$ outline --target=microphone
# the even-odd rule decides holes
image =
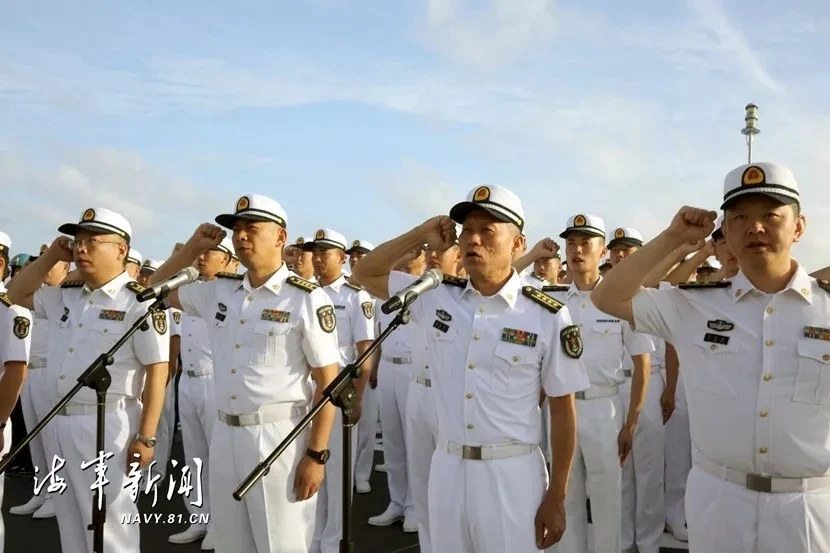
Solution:
[[[385,302],[381,305],[381,311],[385,314],[389,314],[395,311],[410,305],[420,296],[425,293],[438,287],[443,280],[443,273],[437,269],[431,269],[423,274],[420,278],[407,287],[393,295]]]
[[[193,282],[199,278],[199,271],[193,267],[186,267],[170,277],[149,287],[137,295],[137,301],[142,302],[161,297],[165,297],[172,291],[180,287]]]

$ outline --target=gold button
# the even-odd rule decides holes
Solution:
[[[244,325],[246,321],[244,320],[240,320],[240,324],[243,324]]]
[[[234,394],[235,395],[231,395],[231,399],[234,400],[238,399],[236,398],[238,397]]]
[[[710,350],[712,350],[713,351],[717,349],[717,345],[713,344],[711,345],[710,346]]]
[[[93,300],[89,300],[89,305],[94,305],[94,301]]]
[[[805,288],[802,288],[801,291],[802,294],[805,295],[809,295],[809,290]]]
[[[764,381],[769,381],[772,379],[772,375],[769,373],[765,373],[763,377]]]
[[[79,328],[82,328],[84,326],[83,323],[79,323]]]
[[[476,334],[475,336],[474,334],[474,340],[478,341],[480,339],[480,335]]]
[[[473,425],[472,424],[468,424],[467,423],[466,428],[469,430],[473,429]]]
[[[608,334],[610,332],[606,329],[604,332],[604,334]]]
[[[60,377],[58,377],[62,380],[65,379],[65,375],[60,375]]]
[[[772,306],[768,306],[766,310],[766,311],[768,314],[772,314],[774,312],[774,308]]]
[[[69,348],[68,352],[69,351],[71,353],[73,353],[75,351],[74,348]]]
[[[103,331],[104,333],[108,333],[108,329],[104,329]]]
[[[762,409],[759,414],[761,415],[759,416],[763,418],[768,416],[768,411],[764,409]]]
[[[825,361],[830,361],[830,354],[823,354],[822,356],[822,360]]]
[[[512,360],[515,362],[518,362],[520,358],[517,356],[513,356]]]
[[[769,339],[765,341],[765,345],[769,347],[773,346],[775,340]]]
[[[467,399],[472,399],[473,395],[472,393],[467,393],[466,396]]]
[[[238,349],[240,349],[241,345],[240,347],[240,344],[235,344],[235,348]]]
[[[759,453],[764,454],[768,451],[766,447],[762,447],[759,449]]]
[[[468,366],[469,369],[473,369],[475,368],[475,364],[471,363]]]
[[[248,296],[247,299],[247,301],[252,301],[254,300],[253,296]]]
[[[587,306],[585,304],[581,304],[581,308],[585,308]]]
[[[234,368],[232,368],[231,371],[232,374],[236,374],[237,370]]]
[[[269,335],[268,333],[269,336],[274,336],[274,332],[273,331],[269,331]]]
[[[485,310],[484,306],[480,306],[478,310],[479,312],[484,313],[485,311]]]

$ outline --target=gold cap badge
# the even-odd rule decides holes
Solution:
[[[236,205],[236,211],[237,213],[244,210],[248,209],[250,205],[250,202],[247,196],[242,196],[238,201]]]
[[[743,172],[742,179],[742,186],[752,186],[766,183],[765,172],[760,167],[754,166],[750,166]]]
[[[295,244],[298,245],[303,245],[304,243],[304,238],[302,237],[298,237],[296,240]]]
[[[585,216],[582,215],[578,215],[574,217],[573,226],[576,227],[581,227],[585,226],[587,221],[586,220]]]
[[[615,231],[614,235],[616,239],[620,239],[625,238],[625,231],[621,228],[619,228]]]
[[[81,221],[90,221],[94,220],[95,216],[95,211],[92,209],[88,209],[83,213]]]
[[[490,191],[488,187],[484,186],[478,188],[475,192],[473,196],[473,201],[478,202],[483,202],[489,200],[490,196]]]
[[[355,248],[360,247],[360,240],[355,240],[351,246]]]
[[[321,229],[317,231],[315,235],[315,240],[320,240],[325,238],[325,231]]]

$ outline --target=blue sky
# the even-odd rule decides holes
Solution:
[[[512,188],[524,200],[529,241],[559,234],[568,216],[584,211],[602,216],[608,227],[631,226],[653,237],[683,203],[716,209],[722,194],[722,176],[745,160],[746,148],[740,132],[746,102],[760,105],[760,133],[753,157],[790,165],[800,182],[808,223],[808,235],[796,252],[810,270],[830,263],[830,185],[830,108],[825,99],[830,79],[830,5],[818,1],[722,0],[654,1],[444,0],[344,0],[183,2],[13,2],[4,7],[0,30],[0,181],[4,192],[0,228],[12,236],[14,252],[32,251],[55,236],[58,223],[77,219],[86,207],[109,207],[127,216],[134,228],[134,246],[147,257],[165,258],[175,242],[187,239],[197,224],[231,208],[242,193],[264,193],[280,201],[288,212],[290,236],[308,235],[325,225],[348,237],[379,243],[448,208],[477,184],[492,183]]]

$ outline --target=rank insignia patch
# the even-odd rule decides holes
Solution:
[[[364,315],[367,319],[372,319],[374,316],[374,304],[370,301],[366,301],[361,304],[362,311]]]
[[[13,332],[16,337],[22,340],[28,337],[30,332],[31,322],[27,317],[21,316],[17,316],[14,320],[13,328]]]
[[[332,333],[336,327],[336,318],[334,308],[330,305],[320,307],[316,311],[318,321],[321,329],[328,333]]]
[[[277,310],[263,309],[261,316],[261,320],[266,321],[274,322],[285,323],[289,322],[290,314],[289,312],[281,311]]]
[[[823,328],[810,326],[804,326],[804,336],[808,338],[822,340],[826,341],[830,341],[830,329]]]
[[[734,324],[727,321],[722,320],[718,319],[719,320],[711,320],[707,322],[707,327],[712,330],[719,332],[724,332],[729,331],[734,329]]]
[[[572,325],[563,329],[560,333],[560,341],[566,355],[574,359],[579,359],[583,353],[584,347],[579,328],[577,325]]]
[[[227,309],[226,305],[222,303],[218,303],[217,307],[220,312],[225,312]]]
[[[154,328],[160,335],[164,335],[167,331],[167,316],[166,312],[153,312],[152,319],[152,323]]]
[[[445,321],[451,321],[452,317],[449,313],[444,310],[440,309],[436,310],[436,315],[440,320]]]
[[[99,315],[99,319],[103,320],[118,321],[124,321],[125,315],[125,311],[111,310],[101,310]]]
[[[538,336],[537,334],[521,330],[508,328],[503,328],[501,336],[501,341],[518,345],[527,346],[532,348],[536,346]]]

